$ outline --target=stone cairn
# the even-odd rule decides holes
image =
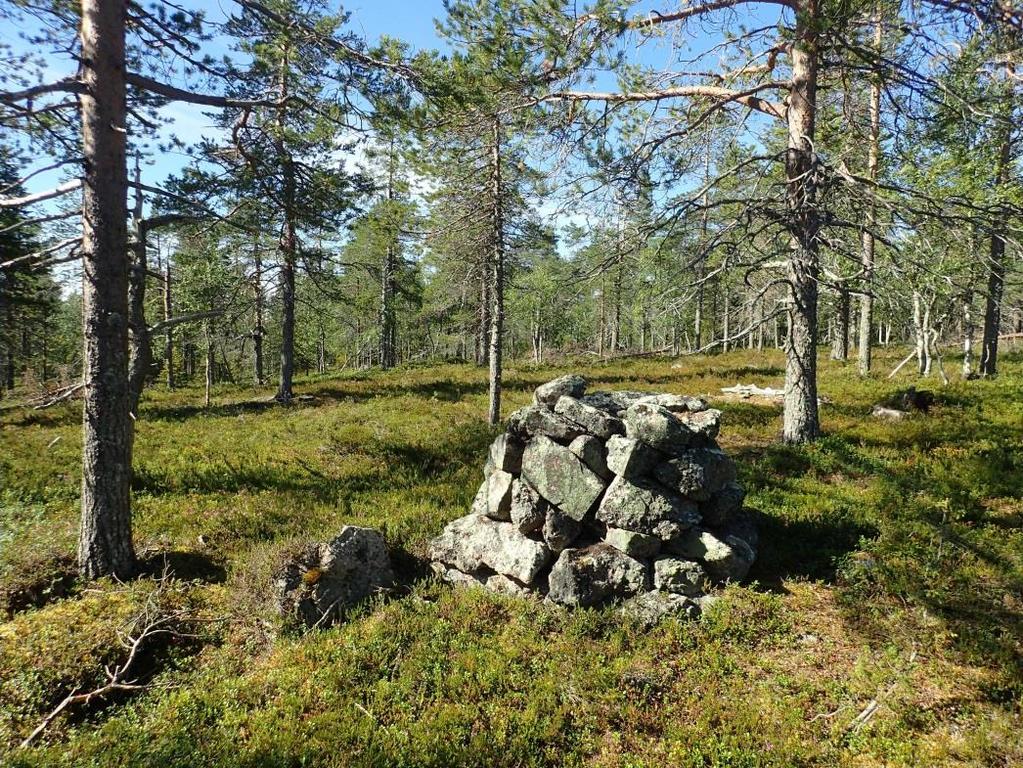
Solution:
[[[714,598],[708,594],[714,585],[744,579],[756,555],[757,535],[751,518],[742,509],[745,492],[737,482],[735,464],[716,444],[721,414],[696,397],[621,391],[586,393],[586,379],[573,374],[550,381],[535,390],[534,403],[510,415],[507,431],[491,444],[482,482],[469,514],[450,523],[430,545],[432,569],[451,584],[479,585],[505,594],[540,595],[565,606],[593,606],[623,600],[627,610],[652,622],[668,613],[694,616]]]

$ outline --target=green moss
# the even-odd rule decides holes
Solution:
[[[0,625],[0,738],[10,750],[0,763],[29,766],[588,766],[1009,765],[1023,761],[1020,710],[1023,693],[1023,364],[1009,355],[997,380],[953,384],[940,392],[931,414],[889,424],[868,418],[871,405],[913,382],[910,377],[859,379],[851,367],[822,361],[824,440],[804,448],[779,446],[780,408],[773,404],[724,400],[724,446],[739,459],[750,502],[761,518],[762,543],[751,586],[731,588],[701,622],[666,622],[646,633],[611,610],[573,612],[475,591],[453,591],[426,578],[422,560],[427,540],[467,507],[480,481],[480,459],[494,431],[485,426],[485,373],[472,366],[440,366],[311,378],[298,388],[316,399],[282,409],[251,390],[222,388],[212,409],[197,407],[198,391],[150,392],[138,423],[135,500],[138,547],[164,554],[179,579],[175,595],[207,619],[200,641],[153,657],[154,688],[56,719],[35,748],[18,752],[13,747],[63,695],[102,679],[102,665],[118,658],[118,634],[153,582],[41,596],[42,607],[16,613]],[[4,411],[0,445],[0,575],[5,589],[20,588],[72,554],[78,478],[78,412],[70,405],[46,412]],[[268,617],[265,585],[279,556],[300,541],[327,538],[347,522],[383,528],[407,588],[352,615],[343,626],[303,635],[285,631]],[[583,369],[595,386],[711,395],[738,381],[779,386],[781,355],[737,353],[682,362],[651,359],[508,370],[505,413],[528,401],[532,387],[568,369]],[[876,697],[880,706],[865,726],[851,732],[853,719]],[[897,362],[881,352],[879,367]]]

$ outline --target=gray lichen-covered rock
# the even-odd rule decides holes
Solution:
[[[585,394],[587,383],[583,377],[578,375],[565,375],[537,387],[534,393],[534,403],[539,406],[544,406],[548,408],[553,408],[560,397],[565,396],[573,398],[580,398]]]
[[[484,515],[470,514],[448,524],[439,536],[432,540],[429,546],[430,559],[449,565],[465,573],[472,573],[487,568],[526,584],[531,584],[552,559],[552,553],[544,543],[533,540],[524,535],[511,523],[499,522]]]
[[[635,403],[625,412],[626,436],[640,441],[670,455],[690,446],[694,438],[694,431],[677,415],[663,407],[647,403]]]
[[[679,414],[679,418],[690,430],[701,438],[703,442],[713,441],[719,435],[721,411],[714,409],[709,409],[694,413]]]
[[[605,542],[633,558],[651,558],[659,552],[661,545],[661,539],[657,536],[608,526],[604,538]]]
[[[700,560],[709,576],[716,581],[739,581],[746,576],[756,555],[747,543],[736,537],[729,536],[723,540],[710,531],[701,529],[694,529],[680,537],[667,543],[665,549],[684,558]]]
[[[466,573],[441,563],[433,563],[431,567],[438,577],[444,581],[455,586],[481,587],[497,593],[522,597],[533,597],[537,594],[526,586],[506,576],[485,570],[472,573]]]
[[[620,610],[625,615],[637,620],[646,628],[651,628],[665,618],[671,617],[683,619],[694,619],[700,617],[701,611],[698,600],[684,595],[671,593],[655,590],[651,590],[634,596],[623,603]]]
[[[658,558],[654,563],[654,584],[656,588],[669,592],[695,597],[705,592],[709,586],[709,581],[706,571],[698,562],[670,557]]]
[[[574,454],[590,469],[597,475],[603,479],[610,480],[611,474],[606,462],[606,447],[603,441],[591,435],[582,435],[571,442],[568,446],[569,450]]]
[[[556,413],[579,425],[589,434],[606,440],[613,435],[624,434],[625,426],[621,420],[599,409],[572,397],[562,396],[557,400],[554,409]]]
[[[342,617],[347,610],[368,598],[392,587],[394,576],[383,535],[374,529],[346,525],[335,538],[328,542],[310,544],[284,564],[274,578],[274,588],[278,610],[284,616],[296,619],[309,626],[323,626],[333,623]]]
[[[550,504],[526,481],[520,478],[513,481],[510,514],[511,521],[518,529],[523,534],[533,533],[542,529]]]
[[[515,478],[509,473],[499,469],[493,472],[486,481],[487,488],[486,495],[486,506],[485,513],[490,517],[496,520],[507,521],[511,519],[510,514],[512,491],[512,485]]]
[[[520,409],[509,416],[508,423],[508,429],[515,437],[528,439],[538,436],[544,436],[565,444],[586,433],[584,428],[541,406],[533,405]]]
[[[696,448],[682,450],[677,457],[658,464],[654,469],[654,475],[659,482],[689,498],[698,501],[707,501],[735,480],[736,474],[734,463],[722,450],[714,448]]]
[[[495,468],[515,475],[521,471],[521,461],[524,448],[524,443],[518,438],[508,433],[504,433],[496,438],[489,448],[489,463]]]
[[[581,521],[604,490],[604,482],[570,450],[543,436],[537,436],[530,441],[523,455],[522,476],[545,498],[574,520]]]
[[[644,397],[649,396],[649,393],[630,391],[597,391],[588,394],[579,399],[584,403],[604,411],[620,419],[628,407]]]
[[[746,493],[742,486],[732,481],[714,493],[712,497],[700,505],[701,515],[708,526],[717,527],[724,526],[734,519],[741,509],[744,502]]]
[[[582,549],[567,549],[563,551],[554,565],[549,576],[549,600],[564,605],[582,607],[598,605],[609,600],[625,598],[645,589],[647,581],[647,570],[643,563],[606,544],[599,543]]]
[[[613,436],[606,442],[607,452],[606,462],[609,470],[616,475],[628,478],[642,477],[648,474],[657,464],[666,458],[648,445],[637,440],[619,436]]]
[[[551,506],[548,510],[542,531],[544,540],[553,552],[560,552],[570,546],[578,537],[582,529],[581,523],[565,514],[558,508]]]
[[[693,413],[706,410],[707,406],[706,402],[700,398],[673,394],[655,394],[640,398],[635,402],[652,404],[658,406],[663,407],[674,413]]]
[[[611,527],[625,529],[659,537],[663,540],[677,538],[700,520],[697,506],[679,495],[649,480],[638,478],[630,481],[622,477],[616,477],[605,494],[596,515],[597,519]]]

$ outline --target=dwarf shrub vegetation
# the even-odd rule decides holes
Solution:
[[[80,415],[75,403],[40,412],[6,405],[0,419],[0,764],[16,766],[826,766],[1010,765],[1023,763],[1023,359],[1008,353],[998,379],[939,387],[932,412],[892,424],[869,419],[870,406],[915,380],[858,379],[854,364],[821,363],[824,439],[807,447],[780,446],[781,406],[762,402],[717,400],[720,387],[742,382],[777,386],[781,376],[781,354],[735,352],[717,357],[594,363],[508,370],[506,412],[528,401],[533,387],[571,369],[587,375],[593,386],[709,395],[724,411],[721,444],[736,460],[761,524],[762,545],[748,586],[732,586],[700,622],[667,621],[647,632],[611,609],[569,611],[477,591],[454,591],[429,579],[423,558],[427,541],[467,508],[479,482],[484,450],[497,431],[485,426],[486,372],[455,365],[310,377],[297,390],[314,398],[283,409],[265,402],[265,392],[223,386],[205,410],[197,390],[151,391],[136,424],[135,534],[148,574],[132,584],[76,584],[71,573],[77,510]],[[363,606],[338,627],[305,633],[278,624],[265,602],[269,570],[297,541],[328,538],[346,523],[383,529],[403,584],[394,596]],[[66,694],[103,683],[103,666],[124,658],[119,635],[166,568],[173,574],[166,599],[193,617],[188,639],[153,645],[142,669],[151,688],[66,712],[27,750],[16,745]],[[856,718],[874,699],[877,710],[859,727]]]

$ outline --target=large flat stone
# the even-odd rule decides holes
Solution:
[[[527,439],[539,436],[544,436],[565,444],[586,433],[586,429],[542,406],[533,405],[522,408],[510,415],[508,419],[508,430],[517,437]]]
[[[599,409],[572,397],[562,396],[557,401],[554,409],[556,413],[579,425],[589,434],[605,440],[613,435],[625,434],[625,424],[620,420]]]
[[[529,442],[524,452],[522,466],[522,476],[546,499],[574,520],[581,522],[604,490],[604,482],[570,450],[543,436],[537,436]]]

